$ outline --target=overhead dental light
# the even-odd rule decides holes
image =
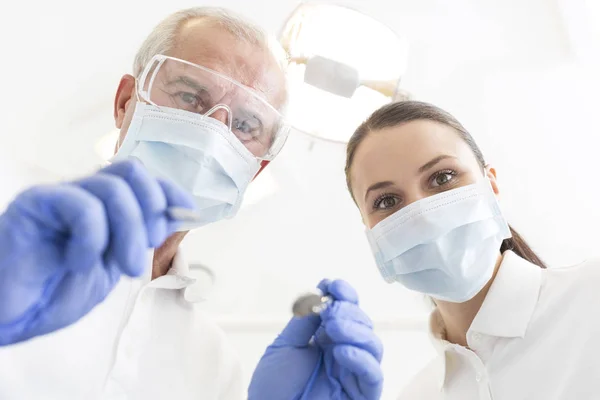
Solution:
[[[314,3],[301,3],[286,21],[279,37],[281,45],[289,54],[291,62],[288,71],[290,86],[290,101],[286,114],[295,128],[308,134],[326,140],[345,143],[358,125],[379,107],[392,101],[406,99],[407,95],[399,86],[407,65],[408,45],[404,39],[382,23],[358,11],[338,5]]]

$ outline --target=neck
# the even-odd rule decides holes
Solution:
[[[188,232],[176,232],[171,236],[159,247],[155,249],[153,260],[152,273],[152,280],[165,275],[171,267],[174,258],[181,242]]]
[[[452,343],[468,347],[466,336],[467,332],[480,309],[487,294],[496,276],[503,258],[503,256],[499,254],[494,271],[493,276],[480,292],[471,299],[462,303],[455,303],[438,300],[434,300],[445,327],[446,340]]]

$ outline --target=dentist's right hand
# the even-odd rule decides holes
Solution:
[[[378,400],[381,396],[383,385],[383,375],[380,364],[383,354],[383,347],[381,341],[374,332],[371,320],[358,305],[358,294],[347,282],[340,280],[322,280],[318,287],[324,295],[329,295],[333,300],[321,314],[293,318],[264,353],[253,374],[248,391],[248,400],[269,400],[297,399],[324,400]]]
[[[153,178],[139,162],[131,160],[112,164],[93,175],[73,182],[35,186],[20,194],[0,217],[0,346],[19,342],[60,329],[77,321],[104,299],[114,287],[122,274],[134,277],[141,275],[148,266],[147,253],[149,248],[160,246],[176,229],[176,223],[166,217],[166,208],[175,206],[194,209],[192,197],[171,183]]]

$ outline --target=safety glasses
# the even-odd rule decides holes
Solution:
[[[232,79],[214,70],[179,59],[163,55],[156,55],[150,61],[139,78],[137,88],[139,97],[150,104],[199,114],[221,120],[249,151],[259,159],[270,161],[278,154],[288,137],[291,127],[282,116],[259,92]]]

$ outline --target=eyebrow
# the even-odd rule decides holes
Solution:
[[[170,85],[178,83],[182,83],[198,91],[206,90],[206,87],[202,85],[194,80],[184,76],[178,76],[174,79],[169,81],[167,85]]]
[[[440,155],[431,160],[425,164],[421,167],[420,167],[418,171],[420,174],[432,168],[437,164],[443,160],[448,159],[455,159],[457,158],[449,155]],[[369,187],[366,192],[364,197],[365,202],[370,192],[376,190],[386,188],[394,185],[393,181],[383,181],[374,184]]]
[[[394,183],[391,181],[383,181],[374,184],[369,187],[366,192],[364,198],[366,202],[366,200],[370,192],[376,190],[385,188],[393,185]]]
[[[431,160],[419,168],[418,172],[420,174],[432,168],[437,164],[443,160],[453,158],[451,159],[455,159],[457,158],[449,155],[440,155]]]

